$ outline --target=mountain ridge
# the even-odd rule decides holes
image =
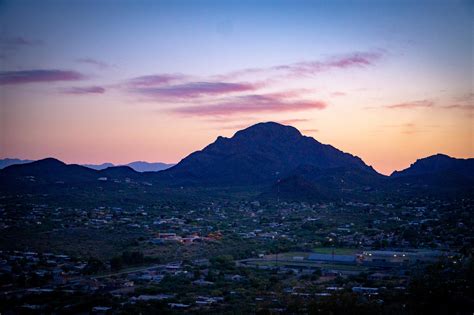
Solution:
[[[296,128],[271,122],[258,124],[237,132],[231,138],[219,137],[201,150],[191,153],[176,165],[168,169],[156,172],[138,172],[128,166],[115,166],[97,170],[74,164],[66,164],[54,158],[49,158],[24,164],[12,165],[0,171],[0,190],[28,192],[34,188],[35,192],[45,191],[52,185],[61,192],[62,187],[69,187],[69,191],[102,189],[118,189],[127,194],[126,187],[143,187],[145,191],[153,191],[160,194],[164,191],[180,191],[184,188],[206,190],[208,186],[223,190],[227,187],[243,187],[249,191],[262,194],[270,198],[336,200],[342,198],[358,198],[359,196],[381,192],[392,195],[398,193],[421,194],[435,194],[441,192],[466,194],[471,192],[474,185],[474,159],[456,159],[443,154],[439,154],[417,160],[407,169],[396,172],[390,176],[380,175],[360,158],[301,134]]]
[[[313,138],[302,135],[296,128],[271,122],[257,124],[236,132],[232,138],[218,137],[215,141],[199,151],[194,152],[183,159],[175,166],[162,172],[162,176],[175,179],[193,180],[198,183],[226,183],[238,181],[243,185],[247,184],[270,183],[285,176],[300,165],[311,165],[322,168],[345,167],[362,169],[377,175],[378,173],[371,167],[367,165],[358,157],[341,151],[330,145],[323,144]]]
[[[139,161],[135,161],[126,164],[122,164],[116,165],[110,162],[106,162],[101,164],[77,164],[85,167],[96,170],[103,170],[109,167],[128,166],[138,172],[151,172],[160,171],[171,167],[176,164],[171,163],[153,162]],[[14,158],[5,158],[0,160],[0,170],[5,168],[11,165],[24,164],[33,162],[38,160],[31,160],[25,159],[25,160]],[[45,159],[40,159],[41,160]]]
[[[426,174],[430,174],[442,171],[452,171],[461,173],[469,176],[473,175],[474,171],[474,158],[455,158],[442,153],[439,153],[426,157],[418,159],[407,168],[399,171],[394,171],[389,177],[413,176]]]

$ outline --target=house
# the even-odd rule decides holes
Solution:
[[[425,263],[438,261],[437,260],[443,254],[439,251],[431,250],[411,250],[403,251],[381,250],[375,251],[366,251],[362,253],[361,258],[362,261],[367,264],[389,264],[387,265],[401,264],[420,263],[425,262]]]

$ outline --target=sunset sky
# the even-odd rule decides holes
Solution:
[[[328,1],[28,1],[7,1],[0,1],[0,157],[36,159],[52,156],[69,163],[124,163],[137,160],[175,162],[212,142],[220,135],[230,137],[238,130],[260,121],[275,121],[294,126],[304,134],[358,156],[381,173],[388,174],[397,169],[405,168],[419,158],[440,152],[457,157],[474,157],[473,123],[474,113],[473,69],[474,61],[473,1]]]

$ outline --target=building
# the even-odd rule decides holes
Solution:
[[[424,263],[431,263],[435,262],[442,256],[442,252],[433,250],[411,250],[403,251],[381,250],[376,250],[374,251],[364,251],[359,257],[362,262],[368,264],[401,264]]]

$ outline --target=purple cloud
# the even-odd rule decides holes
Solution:
[[[110,67],[110,65],[102,61],[97,60],[92,58],[79,58],[81,59],[76,59],[76,62],[80,63],[85,64],[91,65],[101,69],[105,69]]]
[[[64,93],[69,94],[81,95],[88,94],[101,94],[105,93],[106,89],[100,86],[89,86],[87,87],[74,87],[68,88],[63,90]]]
[[[186,116],[229,116],[237,114],[249,114],[267,112],[289,112],[318,109],[320,110],[327,107],[327,104],[321,101],[291,100],[287,100],[279,98],[271,94],[266,95],[251,95],[239,96],[227,101],[209,105],[191,106],[176,108],[171,112]]]
[[[138,88],[133,91],[143,95],[158,98],[194,98],[202,96],[215,95],[220,95],[237,92],[254,91],[258,86],[254,84],[244,83],[208,82],[190,82],[188,83],[159,87],[148,87]]]
[[[434,102],[430,100],[420,100],[418,101],[413,101],[402,103],[390,105],[385,106],[385,108],[390,109],[404,109],[423,108],[430,108],[434,106]]]
[[[284,76],[308,76],[334,69],[347,69],[351,68],[372,66],[385,55],[385,50],[376,50],[378,51],[366,52],[356,52],[346,55],[337,57],[333,57],[323,61],[313,60],[280,65],[264,68],[250,68],[237,71],[222,75],[217,76],[217,78],[224,79],[234,78],[248,75],[271,74],[279,73]]]
[[[128,85],[132,87],[153,87],[160,86],[172,83],[177,81],[181,81],[189,77],[182,74],[155,74],[157,75],[152,75],[140,76],[132,79],[128,81]]]
[[[74,81],[81,80],[85,78],[85,76],[79,72],[66,70],[50,70],[40,69],[38,70],[9,71],[0,72],[0,85],[6,85],[34,83],[48,82],[65,81]]]

